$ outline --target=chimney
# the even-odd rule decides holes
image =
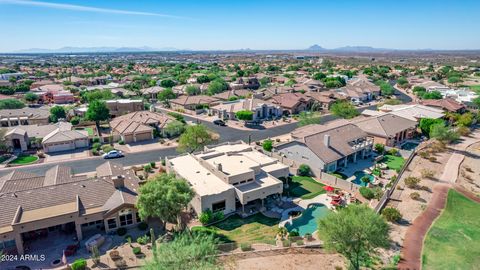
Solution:
[[[326,134],[324,136],[324,144],[326,147],[330,147],[330,135]]]
[[[116,175],[118,176],[113,176],[112,179],[114,187],[117,189],[123,188],[125,186],[124,181],[124,177],[125,179],[124,175]]]
[[[279,89],[275,88],[274,93],[277,94],[278,94],[278,90]]]
[[[217,170],[221,172],[222,172],[223,168],[221,163],[218,163],[217,166]]]

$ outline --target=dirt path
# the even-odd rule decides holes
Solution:
[[[403,245],[401,260],[398,265],[398,269],[421,269],[421,256],[424,238],[429,229],[435,220],[441,213],[446,204],[448,192],[451,186],[448,184],[438,184],[433,187],[433,196],[424,212],[415,219],[413,223],[407,231]]]

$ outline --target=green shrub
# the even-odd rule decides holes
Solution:
[[[266,151],[270,152],[273,148],[273,141],[268,139],[264,141],[263,140],[262,147],[265,151]]]
[[[77,116],[73,117],[72,117],[70,121],[71,124],[74,125],[78,125],[80,122],[80,118]]]
[[[251,244],[247,243],[241,243],[240,247],[242,251],[248,251],[252,250]]]
[[[120,228],[118,228],[117,231],[117,235],[122,236],[126,234],[127,233],[127,229],[122,227]]]
[[[99,155],[99,151],[95,149],[94,150],[93,148],[92,153],[94,156],[98,156]]]
[[[207,210],[201,213],[199,217],[199,220],[203,225],[208,224],[213,221],[213,214],[211,210],[209,209],[207,209]]]
[[[382,144],[376,143],[378,144],[375,144],[374,148],[376,152],[381,153],[383,153],[385,150],[385,146]]]
[[[416,177],[408,176],[410,177],[407,177],[404,181],[406,186],[410,188],[417,188],[419,183],[420,183],[420,179]]]
[[[106,145],[102,145],[101,148],[104,153],[107,153],[115,149],[110,145],[108,144],[104,144]]]
[[[296,245],[299,246],[303,246],[304,245],[304,241],[300,239],[296,241]]]
[[[224,213],[222,211],[218,211],[214,213],[213,216],[214,221],[222,220],[224,217]]]
[[[148,164],[144,166],[144,171],[146,172],[150,172],[152,170],[152,166],[149,164]]]
[[[311,174],[311,170],[309,166],[305,164],[301,164],[298,169],[298,174],[301,176],[309,176]]]
[[[389,150],[388,149],[388,154],[393,156],[397,156],[398,154],[398,150],[394,148],[393,148]]]
[[[369,200],[373,199],[375,195],[373,191],[369,188],[365,187],[361,187],[359,190],[360,193],[364,198]]]
[[[385,208],[382,212],[382,214],[388,222],[397,222],[401,220],[402,218],[402,216],[400,212],[395,208],[389,207],[390,208]]]
[[[145,222],[141,222],[139,223],[138,223],[137,227],[138,229],[143,231],[147,229],[148,227],[148,226]]]
[[[419,200],[420,198],[420,194],[418,192],[414,192],[410,194],[410,198],[414,200]]]
[[[289,232],[289,237],[295,237],[299,236],[299,232],[297,230],[293,230]]]
[[[136,240],[137,243],[143,245],[147,244],[150,239],[150,237],[146,235],[140,237],[139,236]]]
[[[130,235],[125,235],[124,240],[125,238],[125,242],[126,241],[129,243],[133,242],[132,241],[132,236]]]
[[[94,137],[92,140],[93,143],[100,143],[100,138],[98,137]]]
[[[282,246],[285,247],[290,247],[291,245],[291,241],[287,239],[283,239],[285,240],[282,240]]]
[[[137,255],[142,253],[141,250],[141,248],[139,247],[133,247],[132,250],[133,254]]]
[[[101,148],[101,144],[98,142],[92,144],[92,149],[97,150],[97,151]]]
[[[156,163],[154,162],[150,162],[149,164],[152,168],[156,168]]]
[[[125,144],[124,140],[120,140],[118,143],[121,145],[125,145]]]
[[[86,269],[87,263],[88,262],[84,259],[78,259],[74,261],[71,265],[71,269],[74,270],[82,270]]]

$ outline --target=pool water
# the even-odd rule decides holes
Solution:
[[[368,176],[370,179],[370,183],[373,183],[374,181],[374,176],[370,174],[368,174],[363,171],[358,171],[354,173],[355,179],[351,181],[354,183],[361,186],[367,186],[367,184],[362,181],[362,179],[364,176]]]
[[[419,144],[414,142],[408,142],[404,143],[401,147],[401,149],[407,150],[410,151],[414,150]]]
[[[317,229],[317,222],[319,218],[323,218],[327,215],[330,210],[323,204],[313,204],[309,205],[307,209],[303,211],[302,215],[297,218],[294,218],[291,223],[289,222],[286,223],[285,226],[288,231],[297,230],[302,237],[307,233],[313,234]]]

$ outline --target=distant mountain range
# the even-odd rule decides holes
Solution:
[[[329,49],[323,47],[317,44],[316,44],[304,49],[267,50],[258,50],[247,48],[232,50],[201,50],[204,52],[212,51],[213,52],[223,52],[221,51],[230,52],[260,51],[285,52],[314,52],[337,53],[377,53],[400,52],[420,52],[443,51],[449,51],[447,50],[417,49],[398,49],[378,48],[367,46],[347,46]],[[98,53],[121,52],[158,52],[167,51],[171,52],[180,51],[188,51],[193,52],[196,50],[184,49],[180,49],[172,47],[155,48],[146,46],[141,47],[64,47],[55,49],[32,48],[11,52],[14,53]],[[457,50],[460,51],[478,51],[476,50]]]

